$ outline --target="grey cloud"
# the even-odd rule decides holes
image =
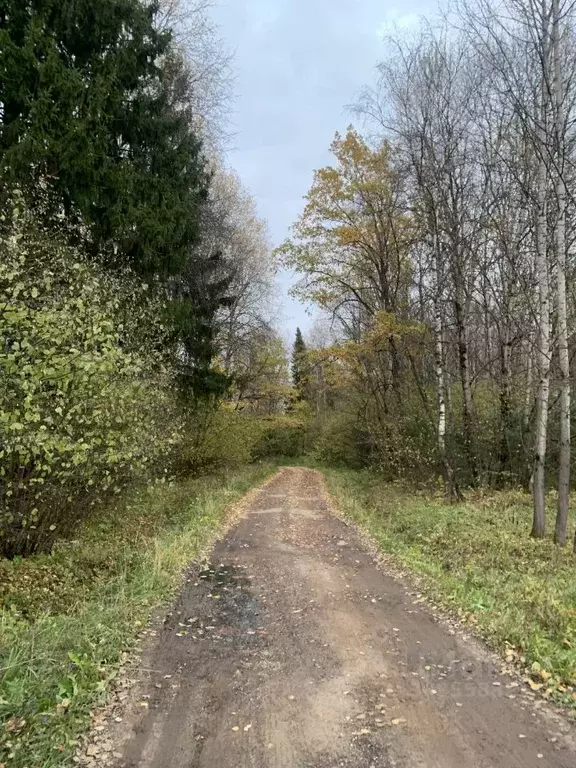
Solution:
[[[224,40],[236,51],[237,95],[233,120],[234,144],[229,160],[256,198],[260,213],[268,220],[274,245],[281,243],[288,234],[288,228],[300,211],[304,195],[312,179],[312,170],[330,162],[329,146],[336,130],[343,130],[352,119],[345,109],[362,87],[372,81],[376,64],[383,52],[379,34],[388,21],[423,13],[432,5],[432,0],[408,0],[400,5],[387,5],[378,0],[222,0],[215,12]],[[303,310],[290,304],[291,326],[298,323],[307,328],[310,322]],[[286,290],[292,278],[284,275],[282,289]]]

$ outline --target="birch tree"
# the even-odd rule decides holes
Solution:
[[[571,121],[566,111],[571,102],[569,93],[573,87],[573,66],[564,41],[572,19],[573,3],[560,0],[523,3],[513,0],[498,3],[483,0],[475,5],[464,3],[462,9],[469,40],[481,54],[486,64],[506,86],[502,91],[523,123],[532,148],[536,169],[534,191],[527,194],[526,204],[533,203],[535,211],[535,263],[537,280],[538,308],[535,358],[538,380],[534,434],[533,496],[534,506],[532,536],[543,537],[546,530],[545,498],[552,353],[556,344],[559,358],[559,422],[558,501],[555,531],[556,543],[565,544],[569,502],[570,468],[570,368],[568,344],[568,318],[566,294],[567,152]],[[552,335],[552,311],[556,312],[556,339]]]

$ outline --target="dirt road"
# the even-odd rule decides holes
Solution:
[[[210,569],[194,572],[145,661],[148,678],[117,730],[117,765],[133,768],[414,768],[418,766],[445,768],[575,768],[576,748],[567,723],[510,677],[503,677],[488,652],[433,617],[409,587],[382,572],[353,529],[334,516],[324,496],[321,476],[307,469],[285,468],[251,501],[241,522],[215,548]]]

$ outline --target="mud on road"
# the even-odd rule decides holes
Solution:
[[[332,514],[320,473],[298,468],[283,468],[252,500],[238,525],[215,547],[208,569],[192,571],[182,594],[145,657],[145,679],[116,728],[114,751],[117,768],[412,768],[418,766],[449,768],[575,768],[576,749],[569,724],[513,679],[501,675],[494,659],[480,647],[435,618],[409,587],[381,570],[354,530]]]

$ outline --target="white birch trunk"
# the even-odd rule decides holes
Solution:
[[[555,235],[557,286],[557,322],[560,380],[560,439],[557,511],[555,529],[555,543],[562,545],[566,543],[569,506],[571,442],[570,426],[570,404],[571,398],[566,289],[566,186],[564,178],[564,153],[565,149],[564,134],[563,88],[561,64],[560,15],[559,0],[553,0],[552,9],[552,41],[554,61],[553,95],[556,147],[556,193],[558,212]]]
[[[547,442],[548,412],[550,381],[549,383],[550,355],[550,314],[549,277],[547,247],[547,181],[545,120],[546,112],[545,77],[543,73],[542,78],[542,100],[537,131],[537,143],[538,161],[536,270],[538,283],[539,317],[537,352],[538,374],[539,378],[536,401],[535,441],[533,479],[533,522],[531,535],[536,538],[542,538],[545,534],[546,521],[545,506],[545,473]],[[547,45],[543,37],[543,47],[546,52]]]
[[[437,447],[440,460],[442,464],[444,476],[444,489],[446,501],[450,504],[457,493],[453,472],[446,453],[446,384],[444,352],[442,305],[441,259],[437,235],[434,239],[435,300],[434,310],[435,316],[434,330],[435,342],[435,366],[437,393],[438,416],[437,425]]]

